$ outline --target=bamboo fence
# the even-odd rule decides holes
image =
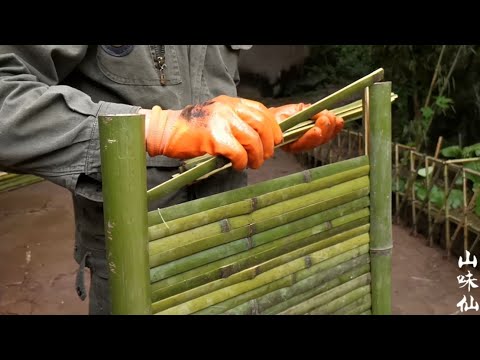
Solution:
[[[206,314],[391,314],[391,206],[384,201],[391,196],[391,157],[390,150],[391,118],[391,82],[380,82],[383,71],[377,71],[313,105],[310,109],[288,119],[281,126],[287,141],[293,140],[313,125],[308,118],[325,107],[330,107],[355,91],[365,94],[360,114],[366,121],[368,144],[364,154],[260,183],[153,211],[147,211],[148,202],[224,169],[228,164],[225,159],[207,156],[187,161],[176,177],[147,191],[145,175],[144,118],[140,115],[99,116],[107,252],[113,314],[201,315]]]
[[[392,212],[394,223],[398,224],[402,222],[411,228],[411,235],[421,234],[425,236],[427,245],[432,246],[437,245],[442,247],[446,252],[447,257],[463,255],[467,249],[472,254],[479,255],[480,247],[480,218],[476,212],[476,204],[478,193],[472,187],[471,177],[480,177],[480,172],[471,169],[464,166],[467,162],[480,160],[479,158],[451,160],[438,158],[438,147],[435,156],[419,153],[414,147],[392,142],[392,187],[393,207]],[[363,131],[355,131],[347,127],[338,136],[336,141],[324,147],[317,148],[312,151],[303,153],[298,156],[300,161],[308,168],[333,163],[360,156],[365,154],[364,136]],[[408,189],[404,188],[409,177],[415,179],[417,184]],[[430,169],[420,175],[419,171]]]

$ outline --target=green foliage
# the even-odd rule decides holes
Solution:
[[[462,149],[460,146],[456,145],[452,146],[450,146],[442,149],[440,153],[441,153],[441,155],[447,158],[461,158],[462,156]]]

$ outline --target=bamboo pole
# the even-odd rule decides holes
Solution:
[[[350,293],[356,289],[366,286],[370,287],[371,275],[370,273],[366,273],[338,286],[304,301],[279,313],[279,315],[299,315],[306,314],[326,304],[332,303],[337,299],[341,298],[342,296]],[[336,305],[338,302],[333,303]]]
[[[146,163],[144,133],[144,115],[113,115],[111,116],[99,116],[99,127],[104,209],[104,217],[107,258],[109,269],[109,281],[112,303],[112,314],[151,314],[150,282],[148,268],[146,174]]]
[[[223,220],[217,223],[203,226],[186,232],[173,235],[160,240],[150,242],[149,246],[150,256],[150,266],[154,267],[230,241],[236,240],[245,236],[238,229],[250,225],[249,232],[252,234],[261,232],[284,223],[293,221],[311,214],[331,208],[359,198],[368,194],[367,179],[360,178],[358,182],[352,182],[348,188],[347,183],[313,193],[307,200],[301,197],[267,207],[250,214]],[[343,193],[343,192],[354,188],[351,192]]]
[[[290,245],[287,237],[275,241],[250,250],[247,254],[240,253],[229,257],[171,277],[152,284],[152,301],[159,301],[168,297],[184,292],[212,281],[228,277],[258,264],[264,263],[280,255],[286,254],[287,252],[295,249],[315,239],[301,239],[301,241]],[[345,232],[350,231],[358,232],[359,231],[364,231],[358,228],[368,224],[368,217],[363,218],[345,223],[340,223],[340,221],[346,221],[346,216],[342,219],[336,219],[332,224],[332,229],[316,234],[316,240],[321,241],[327,239],[331,241],[339,241],[346,236]],[[271,262],[267,264],[263,264],[263,269],[275,265]],[[329,239],[338,235],[341,238]]]
[[[372,85],[370,89],[370,138],[369,155],[371,167],[370,175],[371,223],[370,231],[371,241],[370,247],[371,257],[372,289],[372,314],[391,314],[391,258],[392,254],[391,187],[391,107],[390,99],[391,85],[390,81]]]
[[[248,236],[248,226],[240,229],[246,237],[202,251],[190,255],[154,268],[150,270],[150,276],[151,282],[155,282],[217,260],[254,248],[283,237],[296,233],[296,236],[303,236],[303,234],[312,234],[320,229],[319,225],[322,225],[327,231],[335,220],[348,214],[355,215],[350,217],[352,221],[361,218],[368,216],[368,196],[354,201],[307,217],[299,220],[281,225],[260,233]],[[360,212],[357,211],[363,209],[365,210]]]
[[[384,70],[381,68],[337,91],[313,104],[304,110],[288,118],[279,124],[283,132],[301,122],[309,119],[318,113],[326,109],[333,108],[335,104],[360,92],[365,88],[383,79],[384,74]],[[391,94],[389,92],[389,99]]]
[[[219,303],[227,299],[240,294],[274,281],[295,272],[351,249],[360,246],[369,242],[369,237],[367,233],[364,233],[348,240],[337,243],[330,242],[330,246],[326,248],[319,247],[318,244],[314,244],[298,251],[294,251],[295,254],[287,254],[275,259],[270,260],[275,266],[264,272],[260,269],[264,264],[259,265],[255,267],[221,280],[190,290],[192,296],[191,300],[183,293],[170,298],[152,304],[153,312],[160,314],[190,314]]]
[[[225,218],[249,214],[259,209],[284,201],[330,187],[334,185],[368,175],[369,169],[369,165],[360,167],[349,170],[320,179],[314,181],[296,185],[283,189],[274,191],[248,199],[243,200],[216,208],[197,213],[184,218],[180,218],[156,225],[150,226],[148,230],[150,239],[163,239],[168,236],[221,220]]]
[[[445,231],[446,241],[447,255],[447,259],[450,259],[451,252],[450,239],[451,241],[450,234],[451,236],[450,229],[449,210],[448,201],[450,190],[449,192],[448,173],[448,164],[444,164],[444,180],[445,202]],[[458,171],[455,176],[454,180],[452,183],[452,188],[455,183],[456,178],[458,174]]]
[[[185,217],[197,213],[202,213],[208,210],[244,200],[256,197],[266,193],[282,189],[309,181],[313,181],[369,164],[367,156],[361,156],[339,163],[326,165],[315,169],[311,169],[270,180],[267,182],[263,182],[209,196],[184,203],[170,206],[161,210],[156,210],[148,212],[148,221],[149,225],[160,224],[164,221],[169,222],[172,220]]]
[[[259,314],[264,310],[272,306],[285,301],[299,294],[303,294],[322,285],[333,279],[337,278],[343,274],[351,271],[352,269],[366,265],[366,273],[369,269],[368,246],[364,246],[360,251],[360,247],[334,257],[307,269],[294,273],[287,277],[235,297],[201,311],[195,314],[201,315],[206,314],[221,314],[238,307],[242,305],[241,311],[246,312],[252,312],[253,310]],[[238,309],[228,312],[233,315]],[[307,278],[304,274],[310,275]],[[252,308],[252,302],[255,304]]]

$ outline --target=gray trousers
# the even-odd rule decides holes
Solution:
[[[79,195],[73,195],[76,229],[76,240],[74,256],[79,265],[76,282],[76,292],[83,301],[87,296],[84,281],[84,270],[87,266],[90,271],[89,311],[89,315],[106,315],[111,313],[111,303],[108,280],[108,275],[105,246],[103,215],[103,202],[95,201]],[[232,170],[225,170],[203,181],[171,194],[149,205],[149,210],[161,208],[225,191],[245,186],[247,182],[247,176],[246,172],[239,173]],[[148,183],[146,187],[150,188],[170,179],[173,174],[178,172],[178,168],[148,168],[147,173]]]

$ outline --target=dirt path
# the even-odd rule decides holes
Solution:
[[[69,192],[47,181],[0,195],[0,314],[87,314],[88,300],[82,302],[77,296],[74,290],[75,273],[77,266],[73,259],[74,229],[73,214]],[[422,238],[410,237],[409,231],[399,226],[393,226],[394,247],[393,258],[393,314],[452,314],[458,312],[456,305],[468,291],[464,288],[458,288],[457,275],[463,274],[456,265],[456,259],[446,260],[442,249],[426,247]],[[300,165],[292,158],[279,151],[277,157],[267,162],[261,170],[250,172],[250,184],[301,170]],[[480,289],[473,289],[471,294],[480,301]],[[470,311],[464,314],[479,314],[480,312]],[[475,278],[480,278],[476,272]]]

